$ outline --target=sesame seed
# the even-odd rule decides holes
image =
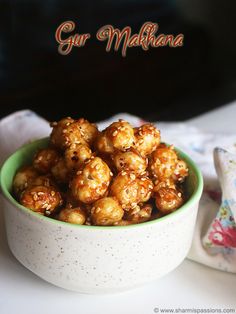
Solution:
[[[136,178],[135,174],[131,173],[130,176],[131,180],[135,180]]]
[[[43,195],[45,194],[42,192],[38,192],[37,194],[38,196]]]
[[[55,191],[51,191],[51,196],[54,196],[55,195]]]
[[[125,176],[127,173],[124,171],[122,171],[121,174],[123,176]]]
[[[178,195],[180,197],[183,195],[179,192]]]
[[[99,207],[98,208],[97,206],[96,211],[98,214],[101,210],[101,208]]]
[[[38,200],[38,198],[37,194],[34,194],[33,196],[33,200],[36,201]]]
[[[112,134],[112,136],[116,136],[118,133],[118,131],[116,129]]]
[[[113,174],[110,170],[110,176],[113,176]]]

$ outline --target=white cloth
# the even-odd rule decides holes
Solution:
[[[201,132],[201,130],[183,123],[175,123],[163,122],[155,124],[161,130],[162,140],[179,148],[187,153],[199,166],[202,171],[204,178],[204,192],[201,199],[193,241],[188,257],[193,260],[224,271],[236,272],[236,251],[234,247],[234,238],[236,211],[229,209],[228,216],[224,213],[224,198],[221,207],[221,189],[219,184],[214,166],[213,157],[213,151],[215,147],[219,146],[236,154],[236,134],[228,133],[223,134],[215,132],[213,133],[207,133]],[[12,153],[23,144],[37,138],[41,138],[49,135],[50,129],[47,121],[40,117],[30,110],[17,111],[0,121],[0,164]],[[120,118],[127,120],[134,126],[138,126],[145,122],[139,118],[125,113],[121,113],[106,120],[98,123],[99,128],[103,129],[112,122]],[[229,227],[225,221],[225,226],[216,225],[216,218],[221,221],[221,213],[227,216],[226,218],[234,221]],[[231,233],[226,235],[232,239],[226,243],[222,240],[223,234],[223,227],[227,227]],[[226,151],[227,158],[227,162],[222,166],[228,169],[233,158],[236,164],[236,157],[233,155],[228,156]],[[224,176],[221,176],[221,186],[223,183],[224,196],[226,195],[224,186],[227,186]],[[222,158],[221,150],[217,150],[216,154],[219,162]],[[236,200],[236,189],[234,193]],[[232,190],[232,181],[230,187]]]

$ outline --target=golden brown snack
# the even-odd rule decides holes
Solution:
[[[62,205],[62,199],[60,194],[59,191],[52,187],[40,186],[33,186],[28,188],[21,194],[20,201],[21,204],[26,207],[37,213],[48,216],[55,212],[55,211],[58,207]]]
[[[114,164],[119,172],[123,170],[126,171],[132,171],[137,174],[141,174],[145,172],[146,168],[147,168],[148,162],[147,158],[142,157],[137,151],[131,148],[130,150],[124,152],[116,150],[112,156],[112,157]]]
[[[112,143],[108,137],[106,135],[105,130],[98,135],[98,136],[95,142],[95,146],[97,151],[101,154],[110,154],[114,152],[114,148]]]
[[[139,185],[138,194],[139,202],[137,203],[143,203],[147,202],[150,198],[152,194],[153,188],[154,187],[152,182],[151,179],[145,176],[141,176],[143,177],[139,177],[138,184]]]
[[[74,124],[79,130],[82,138],[83,138],[88,145],[92,145],[97,137],[99,133],[97,126],[93,123],[91,123],[87,120],[83,118],[79,118],[81,119],[76,120]]]
[[[129,211],[125,213],[125,219],[135,224],[144,222],[150,220],[152,212],[152,205],[150,204],[145,204],[140,206],[138,205],[134,208],[130,209]]]
[[[131,125],[127,122],[123,120],[119,120],[118,122],[114,122],[107,128],[103,132],[98,138],[96,142],[96,147],[100,153],[113,153],[115,149],[119,150],[124,151],[135,145],[135,142],[134,131]]]
[[[169,147],[164,144],[161,144],[152,154],[149,162],[149,166],[151,174],[154,178],[159,180],[160,181],[164,181],[169,178],[173,175],[178,161],[178,157],[175,151],[173,146],[169,146]]]
[[[146,156],[151,154],[158,146],[160,143],[160,132],[156,127],[149,123],[141,126],[142,127],[136,128],[134,130],[135,138],[136,148],[142,156]]]
[[[55,149],[51,148],[44,148],[46,149],[42,149],[36,153],[35,157],[34,155],[33,164],[34,167],[39,173],[44,174],[49,173],[51,169],[57,162],[59,158],[60,157],[58,152]]]
[[[77,174],[72,181],[71,184],[72,195],[73,195],[75,199],[84,203],[88,204],[92,203],[100,198],[104,196],[108,189],[110,183],[111,177],[111,172],[107,164],[99,157],[94,157],[88,162],[82,170],[77,172]]]
[[[167,214],[174,211],[180,207],[183,203],[184,202],[183,193],[178,190],[179,189],[165,188],[164,187],[155,192],[155,200],[157,208],[162,212],[162,213]]]
[[[94,203],[92,208],[91,211],[91,219],[93,224],[96,225],[102,225],[106,226],[115,224],[115,223],[120,221],[122,219],[124,212],[122,208],[116,199],[112,197],[105,197],[98,200]]]
[[[179,159],[174,170],[174,174],[173,172],[172,177],[174,180],[175,181],[180,183],[184,181],[184,180],[188,175],[188,169],[187,165],[185,161]]]
[[[65,150],[65,155],[64,153],[66,165],[69,170],[72,171],[78,170],[84,163],[87,160],[91,158],[92,154],[92,152],[88,145],[80,144],[73,144]]]
[[[130,172],[122,171],[115,177],[110,189],[110,194],[115,197],[116,197],[119,202],[124,210],[127,210],[133,207],[136,207],[138,203],[148,201],[151,196],[151,192],[153,188],[153,183],[149,178],[145,177],[137,177],[134,172]]]
[[[59,220],[62,221],[74,224],[82,225],[85,223],[86,219],[86,212],[83,208],[79,207],[75,208],[66,208],[61,210],[58,217]]]
[[[168,187],[169,188],[176,189],[176,183],[173,179],[172,177],[166,179],[161,181],[157,180],[154,181],[154,186],[153,193],[154,193],[160,189],[160,188],[164,187],[164,188]]]
[[[58,148],[64,150],[73,144],[85,144],[89,145],[93,144],[93,143],[99,132],[95,125],[82,118],[77,120],[74,120],[70,118],[66,118],[61,120],[57,122],[52,123],[53,128],[50,139],[52,144]]]
[[[31,184],[32,180],[36,178],[38,176],[38,172],[31,166],[26,166],[18,170],[13,180],[13,191],[17,198],[20,197],[21,192],[22,192]]]
[[[124,226],[143,222],[161,217],[179,208],[184,201],[182,184],[188,175],[188,168],[186,163],[179,158],[173,146],[168,146],[160,143],[160,131],[150,123],[145,124],[138,128],[134,128],[126,121],[120,120],[111,124],[103,131],[99,133],[97,126],[82,118],[77,120],[68,117],[51,124],[52,128],[49,147],[39,151],[34,158],[32,167],[27,167],[19,171],[14,178],[13,187],[15,195],[19,198],[23,205],[41,214],[51,215],[56,219],[76,224]],[[57,210],[63,203],[63,208],[59,215]],[[155,206],[152,213],[152,205],[155,201],[159,211]],[[61,190],[59,193],[58,186]]]
[[[58,184],[64,184],[69,182],[70,178],[70,173],[66,165],[65,159],[61,157],[53,167],[52,166],[51,172],[53,176]]]
[[[31,181],[29,185],[30,186],[38,186],[40,185],[48,187],[53,186],[51,187],[56,187],[56,184],[51,175],[50,174],[48,175],[42,175],[38,176]]]
[[[50,143],[58,149],[64,150],[68,145],[65,135],[67,132],[68,128],[75,120],[70,117],[66,117],[68,118],[64,118],[57,122],[53,122],[49,125],[53,128],[50,137]]]

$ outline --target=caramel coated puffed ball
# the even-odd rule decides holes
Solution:
[[[70,117],[66,117],[68,118],[64,118],[57,122],[53,122],[49,125],[53,128],[50,137],[50,141],[52,145],[59,149],[64,150],[68,145],[65,135],[66,134],[69,127],[75,120]]]
[[[52,186],[50,187],[56,187],[56,184],[51,175],[42,175],[38,176],[32,180],[29,186],[39,186],[39,185],[48,187]]]
[[[142,156],[146,156],[151,154],[158,146],[160,143],[160,132],[156,127],[151,124],[145,124],[140,127],[134,129],[135,135],[136,148],[140,153]]]
[[[105,197],[98,200],[94,203],[92,208],[91,211],[91,219],[93,224],[96,225],[102,225],[106,226],[115,224],[115,223],[120,221],[122,219],[124,212],[122,208],[116,199],[112,197]]]
[[[175,168],[173,173],[172,176],[173,180],[180,183],[184,181],[184,180],[188,175],[188,168],[186,162],[183,160],[178,160],[178,161]]]
[[[142,203],[146,202],[150,199],[153,189],[153,182],[148,177],[144,176],[138,178],[138,198],[140,200],[136,203]]]
[[[124,151],[135,145],[135,142],[134,131],[131,125],[127,122],[123,120],[118,120],[120,121],[112,123],[108,128],[107,127],[103,133],[98,138],[96,144],[97,149],[101,153],[113,153],[115,149],[119,150]]]
[[[64,184],[69,182],[70,178],[70,174],[68,169],[66,165],[65,159],[61,157],[53,167],[52,166],[51,172],[53,176],[58,184]]]
[[[76,207],[78,208],[66,208],[61,210],[58,217],[59,220],[62,221],[74,224],[82,225],[85,223],[86,219],[86,214],[85,210],[80,207]]]
[[[21,193],[22,192],[31,184],[32,180],[36,178],[39,175],[37,171],[31,166],[26,166],[18,170],[13,180],[13,191],[16,196],[19,197]]]
[[[33,160],[33,165],[34,167],[39,173],[44,174],[48,173],[51,169],[57,162],[59,158],[60,157],[58,152],[55,149],[51,148],[44,148],[46,149],[41,149],[35,156]]]
[[[174,146],[171,146],[167,147],[166,145],[162,144],[152,153],[149,163],[149,168],[152,176],[160,181],[164,181],[166,179],[170,178],[174,173],[178,159],[178,157],[173,147]]]
[[[140,206],[138,205],[134,208],[130,209],[126,214],[125,212],[125,219],[135,224],[145,222],[149,220],[150,220],[152,212],[152,205],[150,204],[145,204]]]
[[[174,211],[180,207],[183,203],[184,199],[183,198],[183,194],[178,189],[166,188],[162,187],[164,188],[161,188],[157,191],[155,193],[155,198],[156,206],[162,213],[167,214]]]
[[[89,145],[93,144],[93,143],[99,132],[95,125],[82,118],[77,120],[74,120],[70,118],[60,120],[58,123],[51,124],[53,128],[50,139],[52,144],[58,148],[64,150],[73,144],[85,144]]]
[[[90,160],[81,171],[78,171],[77,174],[72,181],[71,184],[72,196],[73,194],[74,198],[83,203],[89,204],[95,201],[104,196],[108,189],[110,183],[111,177],[111,172],[107,164],[99,157],[95,157]]]
[[[159,181],[160,180],[155,180],[154,183],[154,187],[153,192],[155,195],[155,192],[159,190],[159,189],[164,187],[164,188],[168,187],[169,188],[176,189],[176,183],[172,177],[166,179]]]
[[[130,208],[135,207],[139,203],[148,201],[151,196],[151,194],[153,187],[153,183],[149,178],[145,177],[138,178],[135,173],[122,171],[115,177],[110,189],[110,194],[115,197],[116,197],[119,202],[124,210],[128,210]]]
[[[92,152],[88,145],[80,144],[72,144],[70,147],[65,150],[65,155],[64,153],[66,165],[69,170],[72,171],[78,170],[84,163],[87,160],[91,158],[92,154]]]
[[[55,212],[56,208],[62,205],[62,199],[60,194],[56,189],[52,187],[40,186],[33,186],[28,188],[22,193],[22,194],[20,198],[20,203],[24,206],[32,210],[33,211],[43,215],[50,215]]]
[[[108,137],[107,136],[105,132],[106,131],[102,131],[98,136],[95,142],[95,147],[98,152],[102,154],[110,154],[114,152],[114,147],[112,143]]]
[[[136,150],[132,149],[129,150],[124,152],[119,151],[115,151],[115,152],[112,157],[114,164],[119,172],[123,170],[126,171],[132,171],[137,174],[141,174],[145,172],[146,168],[147,168],[148,162],[147,158],[142,157]]]
[[[91,146],[93,144],[99,133],[97,126],[93,123],[91,123],[87,120],[83,118],[79,118],[81,119],[76,120],[74,124],[76,125],[76,126],[80,131],[81,137],[85,140],[87,144]]]

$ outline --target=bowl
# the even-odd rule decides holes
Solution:
[[[18,261],[35,274],[54,285],[67,289],[90,294],[119,292],[136,287],[157,279],[175,269],[185,258],[190,248],[195,224],[199,201],[203,187],[203,180],[200,171],[191,159],[181,151],[177,150],[179,156],[187,162],[189,169],[189,175],[185,183],[188,199],[182,207],[170,214],[158,219],[139,224],[126,226],[96,226],[76,225],[63,222],[37,214],[21,205],[13,198],[11,191],[13,178],[17,170],[25,164],[30,163],[35,152],[39,149],[48,146],[48,137],[23,146],[6,160],[1,170],[0,180],[4,198],[4,213],[8,244],[11,251]]]

